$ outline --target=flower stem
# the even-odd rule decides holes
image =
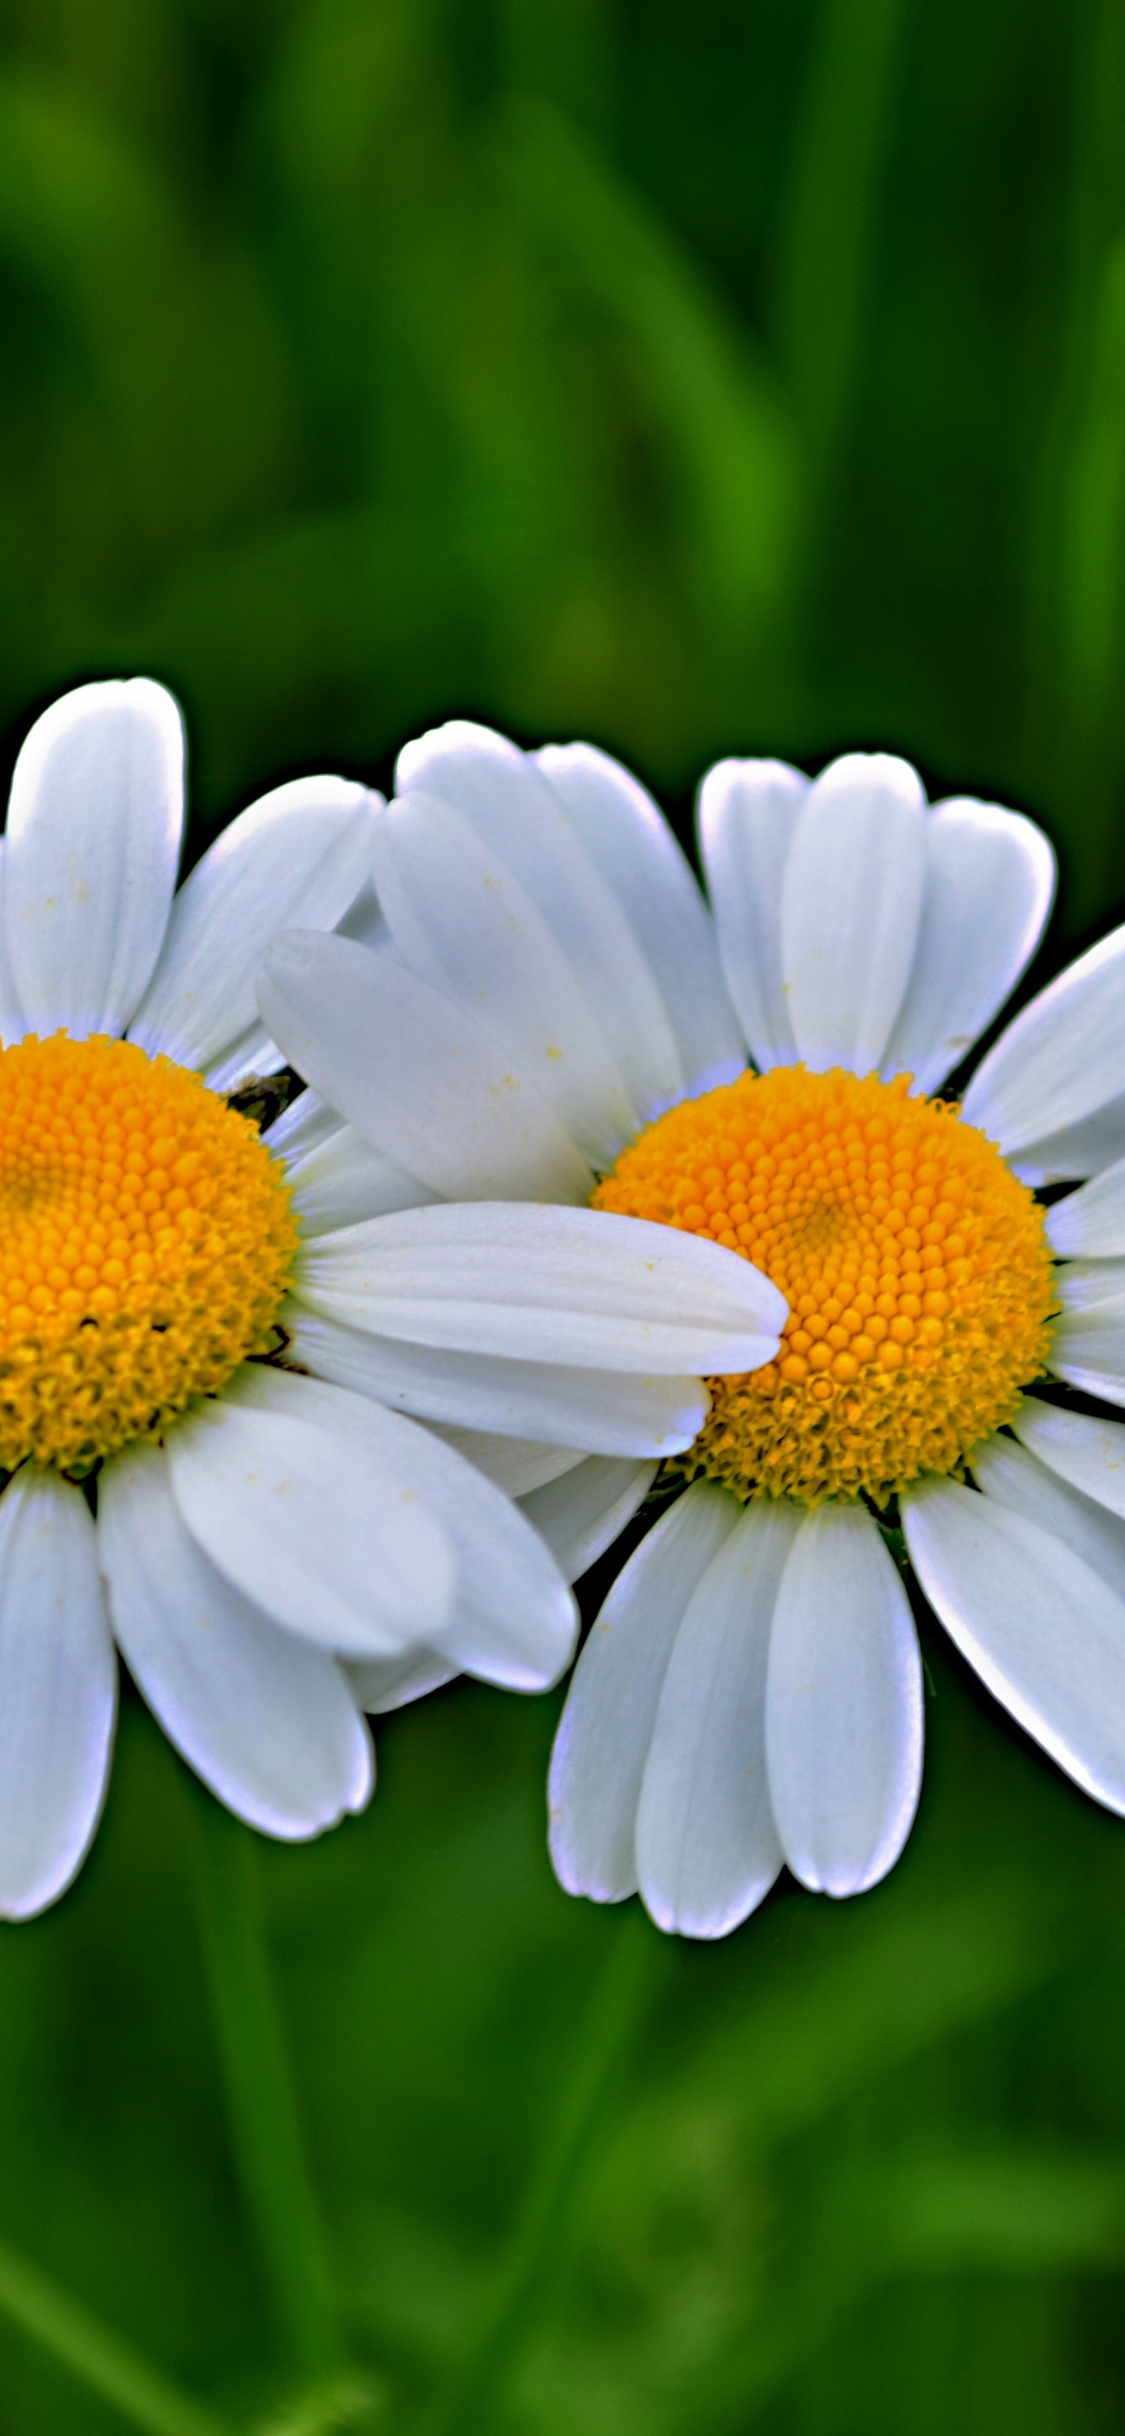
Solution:
[[[654,1991],[664,1957],[658,1935],[635,1906],[630,1906],[617,1922],[610,1949],[577,2035],[554,2113],[498,2278],[466,2347],[422,2421],[423,2436],[469,2436],[469,2431],[485,2428],[528,2334],[596,2134],[606,2097],[629,2050]]]
[[[822,0],[816,12],[808,83],[797,121],[787,228],[781,248],[781,312],[790,383],[802,428],[811,531],[823,516],[853,404],[869,313],[880,202],[894,124],[895,83],[905,0]]]
[[[308,2378],[323,2378],[343,2365],[343,2348],[319,2212],[309,2178],[298,2112],[263,1933],[251,1832],[210,1798],[194,1800],[196,1873],[202,1932],[223,2065],[234,2147],[244,2197],[268,2271],[278,2314],[296,2367]]]
[[[85,2308],[5,2245],[0,2243],[0,2311],[145,2436],[228,2436],[224,2425],[205,2407],[184,2395]]]

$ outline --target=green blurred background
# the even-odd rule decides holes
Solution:
[[[167,678],[190,718],[197,849],[236,805],[292,769],[333,765],[375,775],[420,722],[467,712],[534,740],[584,733],[624,754],[686,820],[694,778],[718,754],[897,746],[942,790],[992,794],[1042,817],[1063,856],[1064,897],[1043,971],[1120,907],[1125,724],[1125,10],[1111,0],[411,0],[1,0],[0,21],[0,721],[13,754],[35,707],[78,677],[143,669]],[[668,1945],[639,1916],[570,1903],[551,1882],[543,1846],[543,1770],[558,1699],[521,1703],[463,1684],[384,1725],[381,1788],[367,1817],[310,1849],[267,1847],[221,1823],[130,1697],[104,1829],[78,1888],[44,1921],[0,1935],[0,2436],[200,2436],[219,2425],[310,2436],[334,2426],[510,2436],[1109,2436],[1125,2403],[1125,1828],[1089,1806],[995,1713],[923,1617],[932,1688],[924,1809],[906,1859],[877,1893],[839,1909],[788,1887],[720,1949]],[[295,2401],[317,2354],[276,2311],[239,2117],[207,1975],[231,1916],[260,1904],[356,2387]],[[207,2407],[207,2421],[109,2353],[106,2327]]]

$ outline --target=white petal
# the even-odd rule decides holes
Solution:
[[[1125,1404],[1125,1262],[1108,1261],[1099,1263],[1073,1263],[1059,1273],[1059,1290],[1064,1309],[1056,1324],[1046,1365],[1051,1376],[1082,1392],[1116,1405]]]
[[[272,1152],[295,1164],[315,1147],[343,1129],[339,1115],[312,1090],[304,1089],[263,1133],[262,1137]]]
[[[798,1054],[815,1073],[840,1065],[862,1075],[880,1065],[904,998],[919,934],[925,867],[924,795],[914,770],[893,756],[852,754],[838,760],[811,786],[797,816],[783,883],[781,924],[783,981]]]
[[[550,1846],[555,1871],[567,1891],[616,1902],[635,1892],[638,1883],[634,1844],[637,1808],[664,1675],[675,1639],[695,1588],[740,1516],[736,1499],[712,1484],[694,1485],[656,1524],[618,1576],[581,1652],[556,1735],[549,1776]]]
[[[424,1651],[405,1658],[345,1663],[343,1671],[351,1686],[356,1704],[367,1714],[386,1714],[425,1696],[455,1679],[458,1670],[431,1652]]]
[[[752,1371],[774,1357],[788,1307],[776,1288],[740,1256],[697,1236],[615,1213],[526,1204],[476,1201],[405,1211],[374,1219],[305,1246],[297,1260],[297,1299],[329,1318],[414,1342],[567,1365],[714,1374]]]
[[[1057,1182],[1097,1176],[1125,1156],[1125,1092],[1090,1115],[1007,1155],[1014,1174],[1034,1189]]]
[[[937,805],[925,825],[926,866],[921,925],[905,1000],[881,1063],[885,1076],[911,1071],[918,1092],[934,1092],[991,1022],[1035,952],[1053,901],[1056,867],[1050,842],[1031,820],[993,805],[958,797]]]
[[[94,1526],[81,1492],[51,1472],[25,1464],[0,1497],[0,1915],[22,1920],[52,1903],[73,1879],[92,1839],[102,1806],[111,1750],[116,1702],[116,1665],[97,1567]]]
[[[406,968],[351,941],[300,933],[275,942],[257,985],[263,1019],[291,1063],[367,1139],[438,1192],[455,1199],[485,1198],[500,1194],[584,1202],[594,1189],[593,1175],[540,1092],[488,1032]]]
[[[531,759],[495,733],[466,722],[453,722],[408,745],[399,756],[395,781],[400,794],[417,788],[452,803],[469,821],[486,849],[500,859],[540,911],[576,974],[599,1027],[642,1115],[676,1094],[678,1058],[657,986],[619,901],[584,848],[561,799]]]
[[[797,1052],[782,976],[782,891],[798,813],[810,789],[805,774],[777,760],[727,760],[710,769],[701,785],[698,808],[700,847],[714,911],[725,979],[756,1064],[763,1072],[778,1064],[796,1062]]]
[[[1125,930],[1122,926],[1072,965],[1013,1020],[981,1065],[964,1098],[966,1120],[980,1127],[1006,1154],[1028,1149],[1096,1114],[1125,1091]]]
[[[1057,1203],[1046,1215],[1046,1234],[1056,1253],[1065,1259],[1078,1255],[1096,1259],[1125,1254],[1125,1160],[1118,1161],[1081,1188]]]
[[[557,1681],[573,1657],[579,1619],[569,1588],[549,1548],[516,1504],[479,1471],[428,1431],[420,1430],[426,1453],[420,1462],[412,1457],[420,1488],[443,1517],[453,1541],[457,1567],[457,1594],[451,1616],[432,1640],[433,1652],[453,1668],[516,1691],[541,1691]]]
[[[398,953],[408,967],[487,1029],[537,1086],[577,1145],[597,1165],[608,1164],[641,1127],[643,1104],[632,1100],[576,973],[527,892],[452,805],[417,788],[392,803],[373,828],[373,866],[380,902]],[[673,1051],[672,1097],[682,1088]]]
[[[342,1126],[299,1158],[286,1155],[287,1178],[301,1223],[302,1237],[308,1239],[348,1227],[367,1217],[429,1203],[434,1197],[427,1186],[363,1140],[351,1126]]]
[[[927,1597],[956,1644],[991,1692],[1079,1784],[1109,1807],[1125,1811],[1125,1604],[1073,1550],[1038,1524],[952,1482],[935,1480],[902,1499],[903,1526],[910,1554]]]
[[[242,1088],[249,1080],[266,1078],[276,1074],[284,1068],[286,1061],[259,1022],[255,1022],[239,1038],[231,1049],[206,1071],[204,1078],[209,1088],[221,1094],[228,1094]]]
[[[438,1516],[453,1553],[456,1586],[452,1604],[437,1624],[418,1600],[412,1630],[398,1636],[400,1649],[424,1647],[456,1668],[519,1690],[538,1690],[554,1682],[572,1655],[578,1620],[573,1601],[548,1551],[516,1506],[497,1487],[425,1428],[332,1386],[252,1364],[237,1375],[232,1391],[254,1420],[311,1416],[332,1437],[343,1428],[360,1468],[365,1523],[371,1507],[373,1486],[397,1474],[409,1511],[432,1518]],[[348,1649],[349,1656],[394,1654],[386,1642]],[[385,1538],[374,1561],[381,1574],[388,1562]]]
[[[6,864],[7,840],[0,837],[0,1046],[11,1047],[23,1037],[26,1025],[19,1003],[9,958],[4,911],[4,896],[6,885]]]
[[[206,1403],[170,1431],[167,1444],[174,1498],[187,1527],[212,1562],[252,1601],[280,1624],[329,1649],[357,1656],[390,1654],[430,1639],[449,1613],[454,1593],[454,1558],[444,1521],[423,1501],[411,1468],[409,1443],[402,1449],[392,1432],[410,1433],[411,1426],[347,1391],[255,1366],[236,1373],[222,1400]]]
[[[1078,1309],[1071,1308],[1065,1295],[1063,1314],[1056,1323],[1046,1366],[1052,1376],[1085,1393],[1118,1405],[1125,1403],[1125,1294],[1119,1282],[1116,1294],[1110,1292],[1108,1279],[1103,1300]],[[1107,1262],[1100,1265],[1116,1271],[1124,1264]]]
[[[765,1740],[765,1695],[771,1624],[779,1583],[802,1517],[797,1507],[773,1500],[747,1508],[708,1569],[689,1603],[665,1673],[639,1803],[635,1845],[641,1895],[651,1915],[663,1929],[706,1939],[725,1936],[759,1904],[778,1874],[784,1860],[768,1792]]]
[[[1051,1375],[1077,1390],[1115,1405],[1125,1404],[1125,1311],[1115,1325],[1070,1332],[1060,1328],[1057,1332],[1048,1365]]]
[[[1111,1373],[1119,1367],[1114,1347],[1125,1323],[1125,1261],[1121,1260],[1065,1263],[1055,1274],[1055,1286],[1062,1310],[1056,1321],[1047,1365],[1054,1374],[1063,1376],[1063,1366],[1071,1361],[1100,1363],[1102,1350],[1108,1355]]]
[[[1069,1411],[1033,1397],[1025,1397],[1011,1425],[1019,1440],[1057,1475],[1114,1513],[1125,1516],[1125,1425]]]
[[[363,786],[327,775],[288,782],[255,802],[226,828],[191,873],[175,900],[164,951],[151,985],[131,1027],[130,1036],[152,1051],[162,1050],[191,1068],[212,1066],[258,1018],[254,981],[272,938],[291,927],[330,932],[360,890],[370,869],[371,799]]]
[[[588,855],[615,893],[653,975],[676,1043],[679,1077],[662,1081],[674,1071],[661,1045],[661,1071],[653,1077],[652,1103],[664,1090],[672,1098],[680,1086],[693,1093],[734,1079],[746,1064],[743,1044],[723,979],[714,927],[695,876],[672,831],[648,792],[619,762],[587,743],[546,747],[533,757],[564,805]]]
[[[123,1031],[150,980],[167,926],[180,849],[183,818],[183,732],[178,707],[166,689],[144,678],[85,685],[65,695],[35,722],[16,761],[7,820],[3,914],[11,972],[27,1027],[43,1036],[65,1026],[74,1037]]]
[[[521,1500],[523,1512],[550,1547],[566,1580],[576,1582],[613,1543],[644,1502],[658,1470],[656,1463],[595,1456]]]
[[[972,1471],[981,1490],[1001,1505],[1037,1524],[1083,1559],[1125,1601],[1125,1521],[1063,1482],[1031,1453],[1008,1437],[998,1434],[972,1455]]]
[[[356,1390],[401,1412],[472,1429],[491,1430],[614,1457],[661,1457],[685,1451],[699,1434],[711,1404],[701,1378],[605,1371],[507,1359],[416,1345],[344,1327],[306,1311],[295,1299],[285,1305],[280,1318],[288,1333],[288,1359],[316,1376]]]
[[[1055,1290],[1068,1318],[1125,1300],[1125,1259],[1069,1260],[1055,1270],[1054,1281]],[[1067,1204],[1059,1203],[1056,1208],[1064,1208]]]
[[[921,1660],[903,1583],[872,1518],[861,1508],[828,1504],[806,1517],[786,1567],[775,1608],[767,1681],[766,1732],[771,1799],[789,1867],[807,1886],[837,1896],[852,1895],[878,1882],[898,1858],[912,1822],[920,1789],[923,1733]]]
[[[545,1443],[488,1432],[431,1424],[434,1435],[510,1496],[519,1499],[574,1470],[584,1459],[575,1449],[551,1446]]]
[[[310,1837],[367,1802],[374,1782],[371,1745],[334,1658],[280,1629],[211,1566],[188,1533],[174,1504],[164,1451],[141,1443],[105,1466],[98,1483],[98,1548],[118,1642],[141,1691],[176,1747],[225,1805],[264,1833],[290,1840]]]

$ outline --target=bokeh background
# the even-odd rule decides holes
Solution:
[[[1060,848],[1064,890],[1039,978],[1125,903],[1125,11],[1117,0],[388,0],[384,0],[0,0],[0,719],[11,759],[36,707],[80,677],[141,670],[165,677],[187,708],[198,850],[235,807],[286,773],[327,765],[385,779],[394,747],[422,722],[466,712],[534,741],[584,734],[624,755],[685,825],[701,767],[731,750],[819,761],[851,745],[905,750],[938,792],[974,791],[1033,811]],[[515,2436],[1109,2436],[1125,2403],[1125,1827],[1087,1805],[993,1709],[923,1616],[930,1681],[926,1794],[909,1853],[883,1889],[838,1908],[788,1886],[721,1948],[668,1945],[640,1918],[566,1900],[545,1863],[542,1777],[558,1699],[522,1702],[463,1684],[384,1725],[374,1808],[318,1847],[272,1848],[217,1825],[135,1698],[127,1698],[106,1822],[78,1888],[44,1921],[0,1934],[0,2436],[203,2436],[222,2427],[311,2436],[335,2427]],[[316,2396],[272,2295],[208,1973],[222,1872],[261,1913],[354,2381]],[[198,2401],[200,2414],[111,2364],[106,2327]]]

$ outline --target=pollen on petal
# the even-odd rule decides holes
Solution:
[[[749,1076],[674,1108],[644,1132],[599,1186],[593,1205],[705,1235],[756,1264],[787,1296],[791,1309],[777,1360],[756,1374],[709,1379],[713,1410],[680,1468],[720,1480],[742,1497],[783,1494],[811,1503],[865,1493],[879,1503],[923,1473],[949,1473],[1017,1408],[1021,1390],[1045,1370],[1056,1300],[1043,1212],[985,1137],[949,1103],[909,1096],[910,1077],[860,1079],[841,1070],[815,1076],[799,1066]]]
[[[0,1051],[0,1465],[10,1470],[26,1457],[79,1472],[136,1437],[153,1434],[198,1396],[219,1391],[241,1360],[267,1350],[299,1238],[283,1174],[250,1124],[183,1068],[126,1043],[99,1037],[76,1043],[62,1033]]]

